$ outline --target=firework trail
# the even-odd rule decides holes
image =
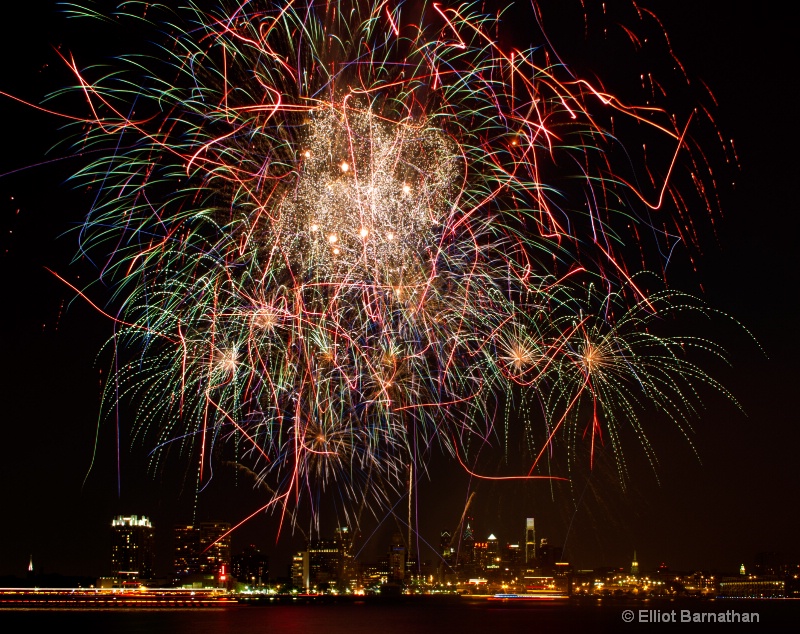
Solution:
[[[686,196],[673,187],[673,173],[680,165],[703,201],[708,188],[702,155],[686,133],[690,125],[655,107],[630,107],[601,88],[570,73],[547,48],[503,49],[495,39],[503,16],[485,14],[480,4],[319,1],[225,3],[204,11],[194,1],[175,11],[147,3],[122,2],[115,16],[160,33],[165,44],[155,55],[121,57],[111,69],[83,68],[67,56],[76,86],[90,114],[76,122],[75,150],[96,157],[73,177],[78,184],[92,187],[97,196],[80,234],[80,249],[98,265],[98,281],[114,288],[115,334],[110,344],[118,371],[108,383],[104,405],[110,412],[120,401],[136,403],[138,435],[153,445],[156,464],[172,451],[196,462],[201,483],[207,479],[212,458],[246,464],[269,494],[265,506],[294,516],[298,507],[316,508],[321,493],[340,497],[344,509],[385,506],[402,493],[409,462],[422,470],[431,454],[444,451],[471,471],[477,446],[501,446],[506,424],[536,424],[526,410],[543,410],[547,441],[531,448],[530,478],[551,477],[539,461],[559,437],[596,444],[610,438],[624,479],[619,430],[630,425],[653,455],[637,413],[643,404],[657,403],[683,428],[695,404],[694,385],[720,386],[684,355],[687,344],[723,353],[708,341],[655,335],[652,327],[684,309],[705,312],[701,302],[642,279],[674,235],[691,242]],[[673,160],[658,173],[646,166],[631,176],[626,151],[610,127],[615,117],[658,135]],[[505,417],[495,415],[511,402],[519,412]],[[92,13],[72,5],[75,16]],[[649,218],[658,209],[658,230]]]

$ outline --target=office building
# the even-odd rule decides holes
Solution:
[[[534,518],[526,518],[525,539],[525,563],[531,566],[535,565],[536,559],[536,542]]]
[[[495,570],[499,570],[501,561],[499,543],[494,534],[490,534],[487,540],[486,558],[485,560],[484,569],[488,571]]]
[[[341,544],[336,540],[310,540],[307,547],[308,563],[307,585],[309,589],[321,591],[328,590],[337,586],[339,582],[342,562],[342,551]]]

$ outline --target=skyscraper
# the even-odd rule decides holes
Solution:
[[[535,563],[536,559],[536,540],[535,533],[534,518],[526,518],[525,543],[525,563],[531,565]]]
[[[146,516],[117,516],[112,521],[112,534],[111,573],[112,577],[125,581],[145,580],[152,578],[154,558],[154,530],[150,521]]]
[[[472,518],[467,518],[466,524],[463,530],[459,551],[458,560],[458,564],[461,566],[469,565],[474,563],[475,551],[475,542],[474,533],[471,524]]]
[[[487,540],[486,561],[484,566],[486,570],[499,570],[501,561],[499,543],[494,534],[490,534]]]
[[[442,530],[440,534],[440,548],[439,553],[443,560],[449,563],[452,556],[452,548],[451,544],[452,540],[452,533],[446,530]]]

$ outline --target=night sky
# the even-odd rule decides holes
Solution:
[[[630,479],[624,489],[616,479],[611,458],[603,451],[592,474],[580,473],[573,483],[472,484],[454,461],[437,457],[418,493],[420,536],[437,545],[439,530],[456,528],[470,489],[476,492],[470,512],[478,538],[494,533],[502,543],[522,540],[525,516],[536,517],[537,535],[565,548],[566,558],[580,568],[629,564],[635,548],[644,571],[665,562],[673,569],[734,570],[761,551],[778,551],[799,560],[800,498],[798,387],[797,247],[798,225],[795,79],[788,68],[796,60],[794,23],[768,3],[676,0],[644,3],[661,17],[674,50],[692,76],[706,82],[719,102],[714,116],[725,139],[734,139],[740,170],[712,152],[723,216],[706,233],[696,273],[688,266],[667,274],[670,285],[701,294],[708,304],[738,319],[757,339],[757,345],[740,329],[721,322],[706,327],[729,352],[731,365],[715,364],[708,370],[734,393],[745,413],[714,392],[704,393],[705,410],[695,422],[690,442],[664,420],[644,421],[659,460],[656,472],[633,444],[627,455]],[[0,228],[2,391],[0,449],[0,575],[25,575],[30,555],[39,569],[66,574],[101,575],[110,572],[109,525],[114,514],[148,515],[154,520],[159,548],[156,571],[167,575],[172,524],[204,519],[237,522],[266,502],[245,475],[221,468],[208,488],[197,497],[191,469],[174,459],[156,473],[149,469],[148,449],[132,439],[129,412],[122,411],[119,435],[114,420],[99,419],[99,399],[110,356],[101,349],[113,330],[109,322],[46,269],[80,284],[93,274],[87,262],[75,258],[78,225],[92,201],[91,193],[75,191],[63,181],[79,164],[51,146],[64,137],[59,119],[0,96]],[[74,53],[80,66],[104,60],[137,40],[134,32],[121,39],[64,19],[53,1],[39,0],[4,7],[5,37],[0,39],[0,90],[34,103],[71,80],[55,49]],[[609,87],[637,97],[638,76],[626,68],[627,57],[604,43],[590,20],[586,42],[580,11],[559,14],[553,1],[544,3],[544,21],[555,46],[567,63],[609,78]],[[272,576],[284,575],[289,554],[303,544],[303,535],[286,526],[278,538],[276,517],[256,517],[233,536],[234,550],[252,542],[273,557]],[[377,519],[364,523],[359,542],[366,558],[377,557],[399,524],[391,516],[376,529]],[[526,35],[526,23],[515,20],[514,38]],[[334,519],[327,517],[322,532],[333,533]],[[96,300],[101,305],[109,298],[98,288]]]

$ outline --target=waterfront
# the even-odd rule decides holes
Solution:
[[[466,598],[455,602],[427,601],[362,601],[332,604],[282,604],[251,606],[230,603],[214,607],[195,608],[175,607],[170,609],[137,607],[91,608],[74,607],[69,609],[44,607],[0,609],[0,626],[5,631],[53,631],[64,628],[85,633],[98,632],[165,634],[241,634],[267,632],[345,634],[431,632],[447,634],[458,632],[527,632],[568,634],[574,632],[601,632],[698,630],[708,627],[727,632],[795,632],[800,618],[800,600],[652,600],[644,601],[581,599],[516,603],[500,603],[479,599]],[[759,615],[756,623],[738,622],[700,623],[680,622],[681,612],[695,614]],[[626,609],[634,614],[633,623],[623,621]],[[645,615],[646,622],[640,622],[639,615]],[[676,617],[673,623],[669,616],[674,613]]]
[[[431,464],[430,480],[422,477],[412,505],[404,501],[394,510],[419,533],[408,546],[421,561],[437,561],[440,530],[450,531],[457,546],[463,535],[454,533],[468,498],[475,493],[469,513],[477,542],[496,534],[501,550],[506,543],[524,546],[523,521],[536,516],[537,536],[562,549],[575,568],[628,567],[634,548],[638,549],[643,570],[651,571],[664,560],[677,570],[722,570],[733,573],[760,551],[782,550],[793,556],[797,522],[785,513],[785,501],[797,498],[796,474],[791,470],[798,428],[787,423],[786,382],[792,377],[797,355],[771,309],[783,304],[753,300],[781,296],[790,266],[777,266],[773,276],[767,264],[793,250],[786,240],[795,233],[759,223],[755,240],[751,209],[767,208],[791,209],[781,198],[791,178],[776,177],[790,164],[760,145],[775,138],[752,125],[752,102],[741,98],[742,76],[759,77],[765,68],[736,72],[755,59],[786,59],[785,55],[752,56],[741,44],[750,32],[764,35],[768,50],[793,38],[774,37],[774,11],[724,7],[717,3],[659,3],[684,51],[699,48],[698,62],[719,66],[705,77],[731,77],[718,101],[728,107],[728,126],[752,172],[731,196],[725,229],[737,237],[722,250],[714,238],[704,279],[688,275],[695,269],[670,258],[670,288],[681,289],[682,273],[692,282],[685,290],[692,293],[700,282],[710,290],[709,304],[748,325],[761,346],[721,326],[712,330],[733,341],[737,367],[721,374],[750,418],[711,397],[689,436],[647,406],[644,422],[651,427],[653,447],[640,447],[633,427],[625,427],[630,482],[616,483],[615,443],[607,442],[595,470],[580,467],[573,482],[477,481],[446,452]],[[116,515],[147,514],[156,529],[156,570],[161,577],[173,574],[173,526],[206,520],[237,522],[267,502],[265,490],[241,485],[249,476],[234,459],[215,466],[215,478],[200,496],[184,475],[198,469],[175,450],[161,473],[147,472],[157,459],[148,440],[134,435],[134,414],[147,411],[137,402],[119,402],[119,414],[107,419],[98,412],[99,393],[108,378],[116,325],[48,271],[81,288],[91,286],[95,259],[82,256],[69,268],[80,240],[52,241],[64,232],[63,222],[78,227],[92,208],[102,179],[91,190],[57,186],[78,168],[84,157],[54,154],[46,169],[21,169],[38,164],[61,137],[59,119],[5,97],[8,147],[3,192],[8,305],[26,308],[5,311],[7,366],[3,505],[9,517],[0,574],[24,576],[32,553],[36,571],[111,575],[108,526]],[[67,86],[74,79],[52,46],[83,48],[80,63],[88,66],[151,43],[133,27],[123,37],[102,38],[101,22],[68,19],[54,2],[45,2],[37,18],[37,28],[19,39],[7,39],[9,65],[2,89],[32,103]],[[281,514],[262,514],[233,535],[232,557],[252,542],[271,560],[272,576],[287,576],[286,563],[308,547],[293,530],[276,531]],[[519,424],[510,426],[508,459],[481,475],[527,474],[543,439],[523,441],[526,423],[545,434],[536,406],[527,412],[524,399],[510,412]],[[365,563],[375,563],[386,554],[393,516],[380,515],[359,528],[365,536],[354,545]],[[330,502],[312,539],[331,539],[336,528]],[[581,4],[573,2],[569,11],[555,2],[554,15],[577,11],[577,36],[585,32]],[[524,20],[511,21],[511,30],[524,29],[538,47],[540,34]],[[572,454],[564,452],[551,473],[567,477]],[[590,450],[589,437],[565,434],[564,443],[582,441],[581,457]],[[86,295],[99,307],[112,298],[100,283],[97,297]],[[674,148],[670,139],[666,160],[659,160],[654,175],[670,164]],[[732,457],[745,455],[760,462],[745,469]],[[144,392],[167,408],[170,388],[163,399],[154,389]],[[683,241],[672,238],[665,255],[683,250]],[[418,522],[409,522],[405,508],[418,509]],[[636,69],[630,89],[638,93],[640,72]],[[193,433],[165,448],[198,440]],[[491,319],[491,305],[481,304],[482,318]],[[595,62],[604,48],[587,46]],[[71,115],[91,116],[76,103]],[[651,450],[659,455],[659,467],[651,466]],[[625,64],[614,63],[608,69],[624,73]],[[584,343],[581,336],[572,347],[577,355]],[[22,12],[7,23],[26,23]],[[742,114],[738,132],[729,121]],[[585,477],[587,495],[576,498]],[[127,245],[150,244],[146,236]],[[379,521],[382,528],[363,546]],[[648,291],[661,287],[648,277]],[[776,77],[781,65],[767,65]],[[742,289],[758,289],[755,299]],[[709,45],[711,36],[727,43]],[[568,46],[585,40],[569,37]],[[428,5],[435,21],[442,17]],[[714,28],[723,18],[727,28]],[[648,154],[655,152],[648,137]]]

